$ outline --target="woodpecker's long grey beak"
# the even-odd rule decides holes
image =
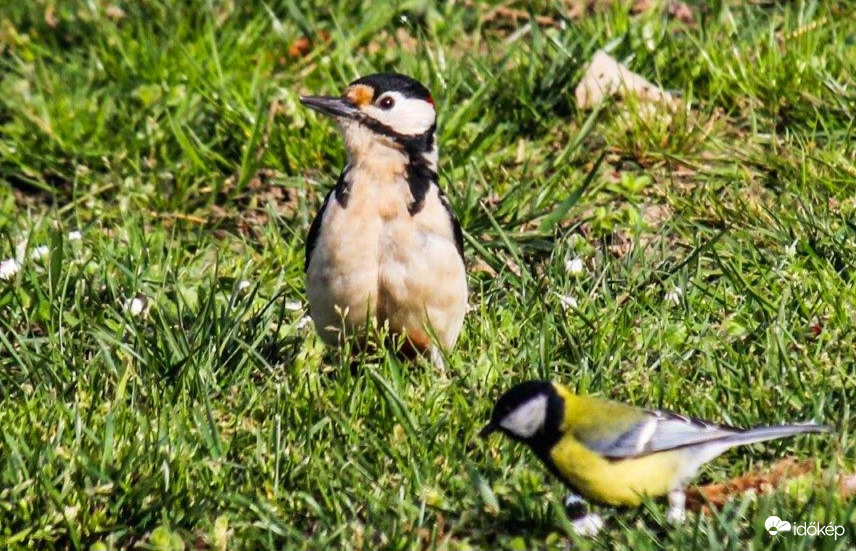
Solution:
[[[497,427],[492,423],[494,422],[491,422],[483,428],[479,433],[479,437],[484,438],[488,437],[491,434],[497,430]]]
[[[329,116],[340,118],[354,118],[360,111],[356,106],[347,100],[339,97],[325,96],[304,96],[300,98],[301,103],[312,109]]]

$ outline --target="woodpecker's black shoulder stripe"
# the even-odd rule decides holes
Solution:
[[[340,175],[335,186],[328,192],[321,206],[311,224],[306,239],[305,248],[304,271],[307,271],[310,263],[312,253],[316,245],[320,232],[323,216],[327,208],[331,198],[335,195],[335,199],[344,209],[347,205],[350,190],[350,186],[346,177],[349,167],[347,166]]]
[[[411,217],[421,211],[424,206],[425,198],[430,188],[431,184],[436,182],[437,176],[435,172],[429,168],[425,162],[415,162],[411,160],[407,167],[407,181],[414,201],[407,207]]]
[[[440,198],[442,204],[448,213],[452,227],[456,248],[462,260],[464,260],[463,241],[463,235],[461,226],[454,212],[448,199],[441,189],[437,188]]]
[[[350,165],[346,165],[346,166],[340,175],[334,188],[336,199],[343,208],[346,208],[349,200],[351,184],[347,176],[350,169]]]
[[[408,208],[410,214],[415,215],[423,208],[425,198],[432,184],[436,184],[438,179],[437,173],[430,165],[425,155],[430,153],[434,148],[434,135],[437,125],[432,125],[425,133],[415,136],[406,136],[398,135],[397,140],[402,146],[408,160],[407,169],[407,181],[414,201]]]

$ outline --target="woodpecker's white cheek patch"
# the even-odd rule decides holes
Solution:
[[[532,399],[520,406],[504,418],[500,424],[502,428],[521,438],[530,438],[542,427],[546,419],[547,411],[547,396],[542,395]]]
[[[390,97],[396,102],[391,109],[385,110],[374,105],[366,106],[363,111],[374,119],[389,127],[399,134],[406,135],[419,135],[429,131],[436,119],[436,113],[433,105],[426,101],[414,98],[406,98],[398,92],[387,92],[380,97]]]

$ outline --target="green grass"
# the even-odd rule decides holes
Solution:
[[[464,3],[325,2],[141,1],[114,3],[34,0],[0,6],[0,260],[48,246],[51,252],[0,286],[0,547],[15,549],[568,549],[801,549],[852,549],[856,544],[856,506],[837,492],[833,476],[856,467],[856,329],[856,3],[842,2],[700,2],[693,5],[699,25],[689,29],[659,8],[633,17],[621,4],[556,29],[485,17],[489,7]],[[309,222],[345,160],[332,125],[298,105],[303,92],[335,93],[358,75],[394,68],[430,84],[441,114],[441,180],[466,230],[472,310],[445,372],[382,355],[357,357],[358,367],[328,354],[301,318],[306,314],[301,250]],[[639,511],[604,510],[608,528],[596,541],[572,538],[561,505],[564,490],[527,450],[504,439],[475,437],[497,395],[517,381],[535,377],[559,380],[580,391],[741,425],[816,419],[836,425],[835,437],[800,438],[734,451],[710,465],[699,481],[723,481],[790,456],[817,459],[816,474],[763,497],[739,496],[714,516],[692,516],[683,528],[665,528],[665,504],[654,501]],[[602,47],[654,82],[681,93],[687,106],[669,119],[610,102],[594,114],[577,111],[572,93],[592,53]],[[769,537],[762,525],[771,513],[790,521],[845,524],[845,538]],[[545,0],[532,4],[531,12],[561,19],[567,5]],[[308,56],[293,57],[288,48],[303,35],[313,42]],[[138,293],[148,298],[146,313],[134,317],[126,306]],[[586,272],[569,275],[564,262],[579,255]],[[576,297],[577,308],[563,308],[560,295]]]

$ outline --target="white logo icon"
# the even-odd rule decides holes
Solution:
[[[767,531],[772,535],[776,535],[781,532],[786,532],[791,530],[791,524],[788,522],[783,520],[776,516],[769,516],[766,520],[764,525]]]

